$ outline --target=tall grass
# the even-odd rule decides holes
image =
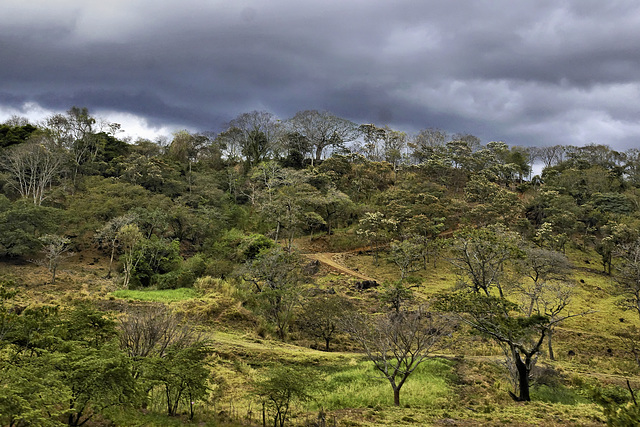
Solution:
[[[354,362],[344,368],[328,374],[325,380],[322,394],[317,397],[316,403],[323,408],[330,410],[350,408],[389,406],[393,405],[393,392],[388,380],[381,375],[369,361]],[[451,363],[442,359],[429,359],[421,364],[409,378],[402,388],[400,394],[400,401],[402,406],[411,407],[428,407],[439,406],[452,392],[449,385],[452,375]]]

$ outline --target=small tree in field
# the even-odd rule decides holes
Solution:
[[[552,321],[546,316],[538,314],[526,315],[519,311],[518,305],[502,298],[476,293],[462,291],[441,296],[437,304],[439,309],[457,314],[460,320],[482,334],[492,339],[503,348],[515,387],[516,393],[508,392],[515,401],[530,401],[530,384],[531,372],[536,362]]]
[[[311,400],[310,391],[316,383],[315,377],[308,372],[283,366],[279,366],[271,370],[267,376],[256,384],[255,389],[257,395],[262,399],[263,407],[263,425],[266,425],[266,409],[269,409],[273,417],[273,427],[283,427],[289,415],[291,403],[295,401],[304,402]]]
[[[109,269],[108,270],[107,278],[111,278],[113,261],[117,250],[120,246],[120,243],[118,239],[120,230],[126,225],[130,224],[134,221],[134,217],[131,215],[124,215],[112,219],[96,232],[95,240],[102,244],[107,244],[111,250],[110,255]]]
[[[394,398],[394,405],[400,406],[400,390],[410,376],[417,368],[443,340],[449,331],[450,324],[437,314],[422,310],[396,312],[371,318],[356,316],[346,321],[346,328],[351,335],[360,345],[368,358],[389,382],[393,390]]]
[[[298,321],[299,327],[309,334],[316,338],[322,339],[325,343],[325,351],[330,351],[330,343],[339,329],[340,321],[344,314],[351,309],[351,305],[347,299],[339,295],[326,295],[316,297],[307,301],[303,306]]]
[[[121,259],[123,263],[124,276],[124,280],[123,284],[124,288],[128,288],[133,271],[141,259],[140,251],[135,251],[144,237],[136,224],[126,224],[118,231],[116,239],[120,242],[123,252]]]
[[[69,249],[70,239],[57,235],[49,234],[44,236],[40,239],[43,244],[42,251],[47,261],[47,266],[52,275],[52,284],[55,284],[57,270],[59,265],[65,257],[73,255],[72,253],[68,253]]]

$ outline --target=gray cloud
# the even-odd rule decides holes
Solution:
[[[64,2],[6,0],[0,7],[0,51],[4,60],[0,71],[0,107],[20,108],[29,101],[57,111],[74,105],[138,115],[154,126],[164,125],[204,130],[215,129],[241,112],[264,108],[285,119],[303,109],[326,109],[358,122],[372,122],[411,131],[429,127],[476,134],[484,140],[504,140],[511,144],[606,143],[619,148],[631,147],[640,136],[638,97],[640,93],[640,52],[635,45],[640,38],[640,5],[635,1],[602,2],[593,0],[537,1],[385,1],[367,0],[308,2],[285,0],[206,1],[190,0],[154,2],[148,0],[99,2],[68,0]]]

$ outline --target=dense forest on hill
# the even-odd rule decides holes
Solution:
[[[357,124],[324,111],[302,111],[284,121],[263,110],[240,114],[219,134],[178,131],[169,140],[120,139],[120,126],[92,116],[86,108],[75,107],[35,124],[16,116],[0,126],[0,424],[9,426],[82,425],[363,425],[633,425],[640,422],[635,393],[640,383],[640,150],[617,151],[606,145],[519,147],[428,127],[415,135],[372,124]]]

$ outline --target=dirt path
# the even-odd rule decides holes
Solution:
[[[338,263],[334,260],[334,256],[339,255],[339,253],[312,253],[304,255],[311,259],[316,260],[332,269],[332,270],[355,277],[362,280],[377,281],[377,280],[368,276],[361,274],[342,265]]]

